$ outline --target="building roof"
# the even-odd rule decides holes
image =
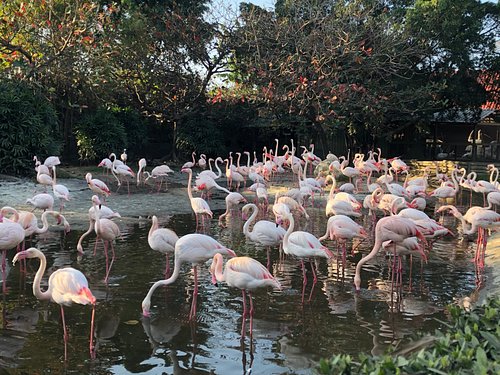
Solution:
[[[450,110],[441,111],[433,114],[433,122],[438,122],[461,123],[468,123],[472,124],[474,123],[481,122],[485,119],[496,112],[492,109],[484,109],[480,110],[480,112],[468,109],[464,110],[457,109],[457,110],[450,109]]]

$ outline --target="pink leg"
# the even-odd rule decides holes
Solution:
[[[94,334],[95,307],[95,303],[92,307],[91,324],[90,337],[89,344],[90,354],[92,359],[95,359],[95,348],[93,340]]]
[[[61,314],[63,329],[64,350],[65,354],[65,360],[67,360],[67,348],[68,336],[66,328],[63,306],[61,304]]]
[[[242,290],[243,308],[242,325],[241,332],[242,340],[245,336],[246,320],[247,314],[246,295],[246,294],[245,290]]]
[[[303,277],[303,281],[302,298],[301,303],[304,304],[304,296],[305,290],[307,283],[307,279],[305,267],[303,260],[301,258],[301,262]]]
[[[2,253],[2,272],[3,278],[2,282],[3,282],[2,286],[3,294],[5,295],[7,291],[6,284],[6,250],[3,250]]]
[[[252,297],[251,292],[248,292],[250,307],[250,338],[252,338],[253,330],[253,317],[254,311]]]
[[[190,313],[189,320],[191,320],[195,319],[196,315],[196,308],[198,292],[198,283],[197,270],[197,266],[193,266],[194,278],[194,286],[192,304]]]
[[[170,268],[169,257],[167,253],[166,256],[166,263],[165,274],[165,278],[168,278],[170,274]]]

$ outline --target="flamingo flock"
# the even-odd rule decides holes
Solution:
[[[283,146],[280,156],[277,138],[275,149],[264,147],[261,160],[254,150],[252,163],[250,151],[236,152],[236,166],[232,155],[209,158],[203,153],[197,161],[195,151],[179,171],[188,175],[186,195],[196,219],[196,231],[179,237],[172,229],[160,227],[158,217],[153,215],[147,242],[151,249],[166,255],[164,278],[152,284],[143,299],[141,309],[143,316],[151,315],[153,294],[159,288],[173,284],[181,275],[183,263],[191,264],[194,281],[189,320],[196,320],[199,289],[198,268],[211,260],[209,268],[213,283],[223,282],[242,291],[243,303],[242,339],[246,333],[246,317],[250,318],[250,337],[252,333],[254,311],[251,292],[263,286],[281,291],[285,288],[271,262],[272,249],[280,248],[280,263],[286,258],[296,259],[302,271],[302,287],[301,304],[310,303],[318,277],[320,259],[325,257],[328,268],[334,261],[344,272],[348,258],[347,245],[356,238],[373,243],[372,250],[357,261],[353,282],[355,294],[362,289],[363,266],[382,253],[390,258],[391,301],[395,292],[403,295],[403,258],[417,256],[425,262],[432,256],[431,241],[454,232],[429,216],[428,204],[434,207],[437,216],[449,213],[460,221],[463,236],[478,235],[474,261],[479,275],[484,267],[485,250],[489,232],[500,226],[500,215],[495,211],[500,198],[497,168],[489,164],[490,180],[476,180],[478,174],[454,167],[450,175],[437,171],[432,180],[429,167],[420,175],[411,176],[412,170],[399,157],[383,158],[381,150],[371,151],[366,159],[364,154],[358,153],[350,160],[350,154],[338,157],[330,152],[324,160],[314,154],[314,145],[300,147],[303,151],[299,158],[293,143]],[[43,164],[35,157],[36,180],[45,190],[26,200],[35,208],[44,210],[41,219],[44,227],[39,228],[35,214],[6,206],[0,210],[0,248],[3,252],[2,270],[5,270],[6,251],[19,248],[12,262],[33,258],[41,260],[34,281],[32,294],[39,299],[50,299],[61,306],[65,348],[68,340],[63,307],[72,303],[96,305],[96,300],[83,273],[70,267],[57,270],[50,276],[47,290],[42,293],[40,285],[46,266],[45,254],[36,248],[25,250],[24,239],[49,229],[48,216],[52,216],[69,231],[69,224],[62,214],[65,201],[70,200],[70,190],[56,180],[56,167],[60,161],[48,158]],[[103,241],[106,264],[104,283],[108,282],[115,255],[114,243],[122,237],[119,225],[113,220],[122,216],[103,204],[114,195],[106,183],[87,172],[85,182],[92,193],[89,212],[89,228],[79,239],[77,249],[81,256],[85,253],[83,241],[89,234],[96,232],[94,255],[99,241]],[[226,210],[217,220],[223,228],[242,224],[240,229],[249,242],[267,249],[267,266],[248,256],[237,256],[236,252],[209,235],[214,214],[210,207],[211,194],[225,194]],[[119,189],[125,180],[130,195],[129,180],[137,178],[137,186],[145,185],[150,178],[159,181],[158,194],[165,179],[176,172],[166,165],[160,165],[148,172],[146,159],[139,160],[137,174],[130,168],[125,148],[119,160],[113,152],[98,165],[112,172]],[[304,228],[310,219],[308,205],[315,208],[324,204],[324,235],[318,238]],[[484,196],[484,206],[471,206],[463,215],[456,200],[464,188]],[[53,211],[54,199],[47,191],[47,186],[52,186],[53,196],[61,201],[59,212]],[[307,272],[312,273],[312,285],[307,301],[304,294],[308,284]],[[90,351],[94,355],[93,337],[91,332]],[[272,190],[276,190],[274,202],[269,199]],[[246,155],[246,165],[240,165],[242,155]],[[321,200],[330,183],[329,195]],[[248,294],[250,308],[248,312],[246,300]],[[170,255],[174,265],[171,273]],[[225,174],[219,167],[225,164]],[[109,247],[112,253],[110,261],[108,254]],[[239,204],[245,204],[240,213]],[[94,308],[91,326],[93,331]],[[5,293],[5,271],[3,285]]]

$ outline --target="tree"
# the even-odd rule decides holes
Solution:
[[[277,4],[276,13],[263,10],[250,5],[242,5],[241,47],[236,50],[241,69],[247,77],[247,83],[259,88],[255,95],[276,109],[302,118],[311,124],[312,130],[323,136],[327,125],[345,126],[352,134],[366,129],[375,134],[386,132],[397,119],[401,121],[434,108],[435,104],[432,95],[437,90],[431,83],[425,82],[418,66],[424,53],[421,45],[415,43],[395,13],[380,7],[380,2],[359,0],[347,1],[301,0],[297,1],[283,1]]]

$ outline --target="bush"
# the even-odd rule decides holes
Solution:
[[[129,108],[114,108],[113,111],[114,114],[124,127],[126,134],[126,138],[128,142],[127,152],[129,160],[137,160],[144,156],[148,142],[148,121],[136,110]]]
[[[426,348],[405,357],[400,355],[370,356],[361,353],[357,361],[348,355],[339,355],[321,361],[318,370],[320,374],[461,374],[500,374],[500,299],[489,300],[484,306],[477,307],[472,312],[467,312],[456,306],[448,307],[453,321],[444,333],[436,331],[432,345]]]
[[[112,151],[119,155],[123,149],[127,147],[127,138],[124,126],[117,117],[111,110],[101,108],[92,113],[88,113],[76,124],[75,129],[78,153],[81,160],[90,161],[94,161],[108,156]]]
[[[36,155],[43,160],[44,156],[59,155],[61,148],[61,140],[58,130],[58,123],[55,109],[45,97],[28,85],[22,82],[4,80],[0,85],[0,131],[2,135],[0,142],[0,173],[15,174],[27,174],[33,167],[33,156]]]

